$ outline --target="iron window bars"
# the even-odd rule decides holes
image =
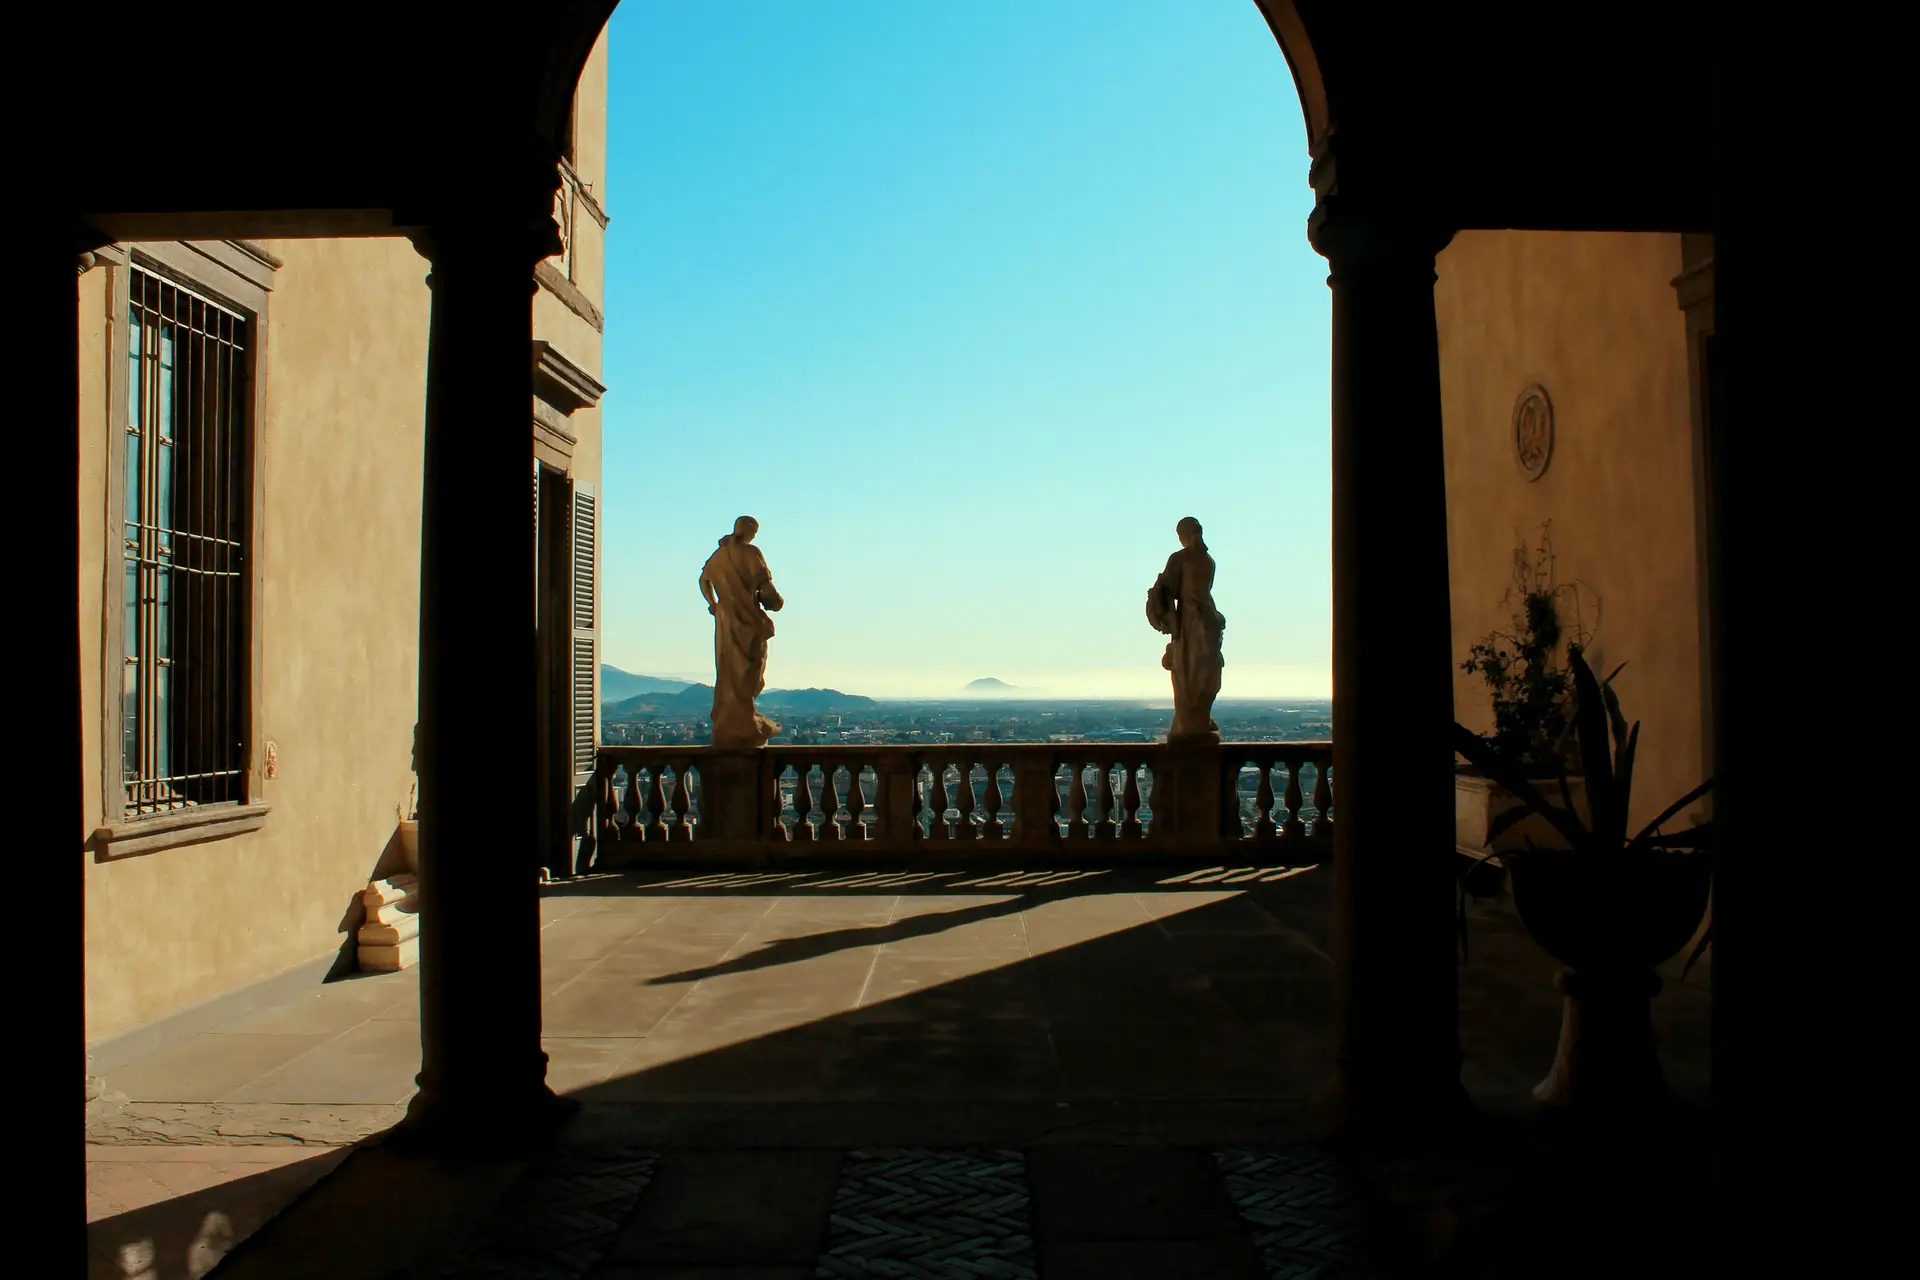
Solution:
[[[244,579],[251,493],[249,458],[250,319],[160,276],[136,269],[130,272],[124,527],[123,772],[126,816],[143,816],[221,802],[246,801],[247,594]]]

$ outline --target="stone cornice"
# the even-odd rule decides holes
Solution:
[[[532,343],[534,388],[537,395],[564,413],[569,414],[579,409],[595,407],[606,389],[600,382],[546,341],[535,338]]]
[[[276,271],[284,266],[284,261],[256,241],[250,240],[232,240],[225,242],[272,270]]]

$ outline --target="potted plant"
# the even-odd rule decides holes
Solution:
[[[1562,651],[1589,642],[1591,633],[1581,624],[1579,586],[1555,583],[1549,523],[1540,526],[1537,551],[1522,537],[1513,552],[1513,580],[1505,601],[1515,608],[1509,630],[1496,631],[1471,646],[1461,670],[1481,677],[1490,694],[1494,728],[1479,738],[1507,772],[1532,782],[1551,784],[1565,774],[1576,806],[1584,804],[1584,789],[1577,763],[1569,759],[1571,682]],[[1496,820],[1511,810],[1525,811],[1512,791],[1472,761],[1456,768],[1456,846],[1467,861],[1462,869],[1464,888],[1482,897],[1498,892],[1503,865],[1499,855],[1524,847],[1527,838],[1546,839],[1552,829],[1538,819],[1514,819],[1496,828]],[[1571,604],[1573,625],[1563,622],[1562,612]]]
[[[1662,985],[1655,970],[1691,940],[1705,913],[1711,884],[1712,821],[1667,835],[1664,825],[1713,789],[1711,778],[1675,801],[1635,835],[1627,835],[1639,722],[1628,727],[1610,684],[1598,681],[1576,645],[1568,652],[1573,695],[1570,726],[1586,782],[1591,821],[1576,813],[1565,774],[1557,780],[1561,803],[1556,805],[1480,736],[1454,723],[1455,749],[1519,799],[1523,807],[1495,819],[1496,834],[1530,816],[1547,824],[1557,838],[1549,847],[1528,839],[1526,848],[1506,855],[1516,910],[1534,940],[1565,967],[1555,980],[1564,997],[1561,1035],[1553,1067],[1533,1093],[1542,1103],[1588,1109],[1641,1106],[1668,1098],[1653,1042],[1649,1004]]]

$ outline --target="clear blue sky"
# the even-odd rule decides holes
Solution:
[[[1304,126],[1285,60],[1251,0],[831,0],[627,0],[612,19],[605,406],[603,659],[633,672],[711,680],[711,623],[696,587],[699,567],[737,515],[752,514],[786,606],[770,649],[769,684],[901,697],[943,695],[982,675],[1064,696],[1164,696],[1163,641],[1144,621],[1144,595],[1176,544],[1175,521],[1197,515],[1218,564],[1216,600],[1227,619],[1223,697],[1326,696],[1330,691],[1329,292],[1303,230],[1311,207]]]

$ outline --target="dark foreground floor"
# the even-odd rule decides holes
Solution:
[[[1204,874],[620,877],[555,888],[545,906],[547,1044],[586,1106],[548,1156],[437,1164],[367,1144],[226,1258],[218,1277],[445,1275],[783,1280],[787,1277],[1234,1277],[1451,1273],[1481,1275],[1668,1274],[1686,1263],[1680,1239],[1706,1222],[1704,1144],[1685,1110],[1647,1132],[1568,1136],[1533,1120],[1526,1092],[1550,1061],[1559,1018],[1551,965],[1499,907],[1476,914],[1462,984],[1463,1077],[1484,1114],[1471,1133],[1429,1150],[1336,1151],[1319,1142],[1302,1104],[1331,1075],[1331,960],[1325,873],[1221,867]],[[1656,1002],[1668,1075],[1684,1099],[1699,1101],[1705,1089],[1706,983],[1698,974]],[[234,1090],[260,1107],[277,1091],[327,1103],[327,1059],[299,1057]],[[366,1062],[384,1080],[406,1065]]]

